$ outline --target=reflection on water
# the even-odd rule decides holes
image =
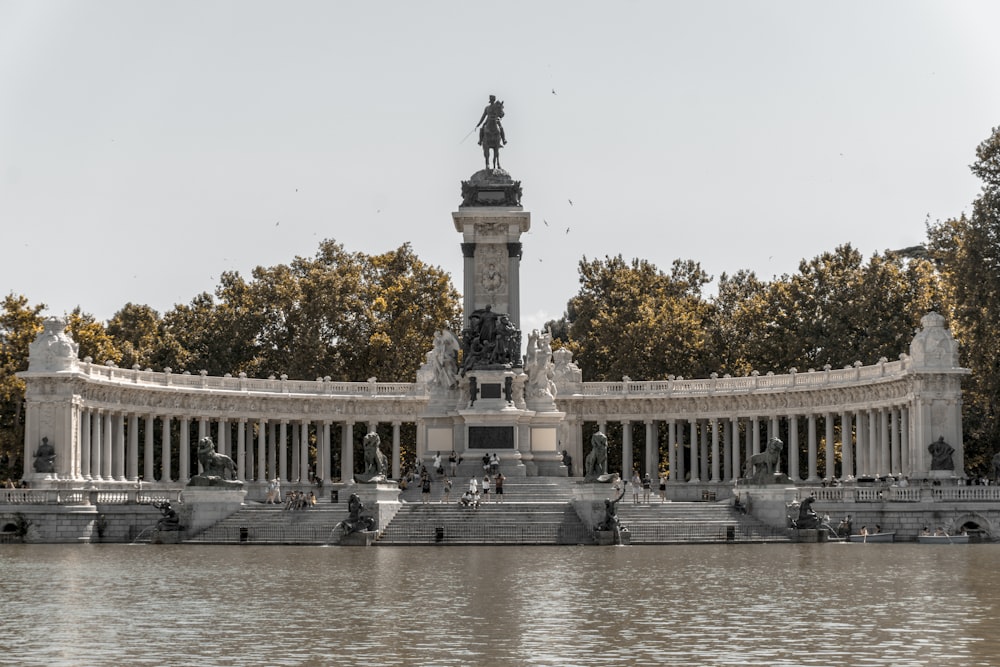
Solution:
[[[7,545],[0,548],[5,614],[0,627],[0,663],[26,665],[814,665],[994,665],[1000,663],[1000,641],[994,636],[1000,619],[994,599],[1000,591],[1000,545],[790,545],[737,546],[364,548],[86,545]]]

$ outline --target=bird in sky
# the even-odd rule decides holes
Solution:
[[[553,95],[556,95],[557,94],[554,88],[552,88],[552,91],[551,91]]]
[[[570,229],[568,226],[565,231],[566,234],[569,234],[570,233]]]
[[[549,224],[549,223],[543,217],[543,222],[548,228]]]
[[[571,206],[573,205],[573,201],[570,199],[568,199],[568,201]]]

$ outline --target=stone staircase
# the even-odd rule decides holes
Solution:
[[[317,506],[302,510],[283,510],[281,506],[252,503],[194,537],[187,539],[184,543],[229,544],[318,544],[336,543],[337,535],[331,539],[331,534],[336,524],[348,516],[347,504],[321,503]]]
[[[572,503],[578,478],[508,476],[505,484],[504,503],[496,502],[495,493],[477,508],[462,507],[458,501],[476,470],[455,478],[449,502],[443,504],[441,478],[435,475],[429,503],[423,504],[419,485],[413,484],[400,495],[401,507],[379,536],[376,545],[532,545],[595,544],[594,534],[581,521]],[[730,502],[659,502],[657,498],[647,505],[632,505],[627,495],[618,506],[619,521],[630,531],[632,544],[788,542],[786,530],[773,528],[735,510]],[[322,502],[306,510],[284,510],[279,506],[252,503],[186,542],[220,544],[336,544],[340,536],[332,533],[338,522],[347,518],[347,504],[342,496],[339,503]]]
[[[631,544],[725,543],[789,542],[787,531],[774,528],[751,517],[738,513],[730,501],[714,502],[660,502],[656,499],[650,504],[633,504],[623,499],[617,507],[620,523],[631,532]]]

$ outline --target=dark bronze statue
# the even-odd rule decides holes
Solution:
[[[346,534],[364,531],[370,531],[375,529],[375,521],[373,517],[369,516],[362,516],[365,507],[357,494],[352,493],[349,498],[348,505],[349,517],[336,525]]]
[[[808,496],[799,503],[798,513],[798,517],[793,520],[793,527],[801,529],[817,529],[820,525],[820,516],[812,509],[812,505],[815,501],[814,496]]]
[[[236,465],[230,457],[216,452],[212,437],[204,437],[198,442],[197,456],[202,469],[200,474],[192,476],[189,482],[189,486],[216,486],[238,488],[242,488],[242,482],[236,479]]]
[[[161,518],[157,523],[156,528],[158,531],[171,532],[180,530],[180,519],[177,513],[171,506],[169,501],[164,500],[162,501],[155,501],[151,504],[161,512]]]
[[[605,499],[605,515],[603,519],[597,526],[597,531],[611,531],[613,534],[613,544],[622,544],[621,534],[622,530],[619,518],[617,514],[617,505],[625,495],[626,489],[628,482],[623,480],[621,492],[615,500]]]
[[[587,480],[594,480],[600,478],[604,478],[607,474],[608,442],[606,435],[598,430],[591,438],[591,450],[585,460],[584,475]]]
[[[33,465],[35,472],[42,473],[51,473],[55,472],[55,462],[56,454],[54,448],[49,442],[47,437],[43,437],[42,442],[35,454]]]
[[[485,308],[475,310],[470,316],[469,325],[462,333],[463,362],[461,372],[463,377],[468,370],[483,369],[506,369],[521,366],[520,351],[521,344],[520,331],[511,323],[507,314],[494,312],[488,304]]]
[[[485,108],[481,117],[476,127],[480,129],[479,143],[483,148],[485,167],[490,168],[489,150],[493,150],[493,168],[500,169],[499,154],[500,148],[507,143],[501,120],[504,116],[504,101],[497,100],[494,95],[489,95],[489,104]]]
[[[930,444],[928,448],[932,458],[930,468],[932,470],[954,470],[954,462],[952,456],[955,450],[944,439],[941,435],[938,440]]]

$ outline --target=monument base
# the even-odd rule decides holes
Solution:
[[[377,531],[357,531],[359,532],[350,533],[343,535],[338,542],[342,546],[365,547],[371,546],[378,534]]]
[[[793,528],[789,530],[789,536],[791,541],[797,543],[824,543],[828,541],[829,532],[824,529],[799,529]]]
[[[246,490],[241,488],[221,487],[186,487],[181,493],[181,506],[176,508],[181,518],[181,524],[188,536],[193,536],[214,525],[239,510],[247,494]]]

